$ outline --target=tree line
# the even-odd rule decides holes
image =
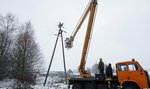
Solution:
[[[30,83],[29,84],[36,82],[35,81],[35,74],[40,67],[39,66],[39,62],[41,62],[41,54],[38,45],[35,40],[34,35],[34,31],[31,22],[28,21],[28,22],[22,24],[18,22],[15,16],[9,13],[10,14],[4,15],[6,16],[0,15],[0,80],[6,79],[7,78],[12,79],[16,79],[17,82],[21,84]],[[23,85],[19,85],[21,86]]]

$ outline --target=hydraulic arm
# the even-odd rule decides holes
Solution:
[[[83,23],[88,15],[89,14],[88,24],[87,26],[85,38],[82,52],[81,61],[79,67],[80,76],[83,77],[91,77],[91,74],[89,73],[87,73],[86,69],[85,71],[86,58],[87,54],[90,41],[90,38],[92,34],[92,30],[95,17],[96,10],[97,6],[97,0],[94,0],[90,1],[90,2],[84,12],[83,15],[79,21],[79,22],[76,27],[74,32],[73,33],[70,37],[71,38],[66,38],[66,46],[64,47],[68,48],[72,48],[73,46],[73,42],[75,37]]]

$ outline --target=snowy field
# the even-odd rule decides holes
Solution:
[[[67,89],[67,85],[66,85],[62,83],[57,83],[53,85],[54,86],[46,85],[45,87],[42,85],[38,85],[32,87],[35,89]]]
[[[57,77],[48,77],[46,85],[44,87],[43,85],[45,77],[38,77],[36,80],[36,85],[34,85],[30,86],[34,89],[67,89],[68,86],[64,83],[61,81],[64,79]],[[0,81],[0,89],[14,89],[12,88],[14,84],[14,80],[12,79],[4,79],[6,80]]]
[[[58,83],[56,84],[51,86],[49,85],[44,86],[41,84],[42,85],[37,85],[31,87],[34,89],[67,89],[67,85],[66,85],[62,83]],[[14,89],[10,86],[6,84],[8,84],[11,82],[2,82],[4,83],[0,83],[0,89]]]
[[[67,89],[67,85],[64,83],[57,83],[62,79],[55,77],[51,78],[49,77],[47,81],[47,83],[44,87],[43,85],[44,81],[44,77],[41,77],[37,79],[36,85],[30,86],[34,89]],[[0,81],[0,89],[12,89],[12,87],[14,84],[14,80],[13,79],[9,80],[11,79],[5,79],[7,80]]]

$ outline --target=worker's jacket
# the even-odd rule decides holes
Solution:
[[[98,67],[98,68],[100,71],[104,71],[104,63],[101,61],[100,60]]]

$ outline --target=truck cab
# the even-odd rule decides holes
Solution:
[[[142,88],[148,89],[149,87],[149,83],[148,74],[142,67],[138,62],[133,59],[131,60],[133,61],[121,62],[120,62],[116,64],[116,69],[118,70],[116,70],[118,78],[118,81],[123,88],[124,89],[144,89]]]

